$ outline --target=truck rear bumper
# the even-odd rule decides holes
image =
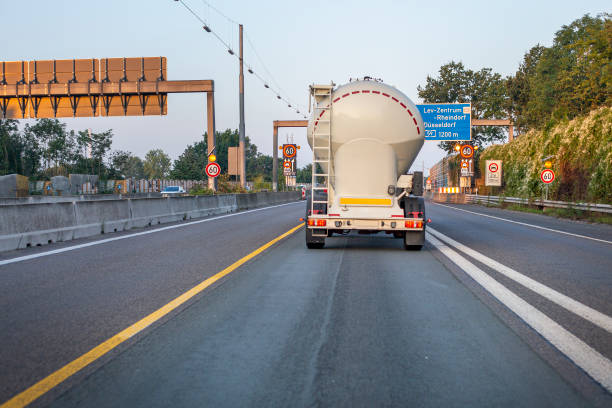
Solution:
[[[356,230],[379,231],[422,231],[426,222],[421,218],[393,218],[375,219],[353,218],[330,217],[325,215],[316,215],[308,217],[307,228],[321,230],[325,229],[338,230]]]

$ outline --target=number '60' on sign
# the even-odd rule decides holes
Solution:
[[[216,177],[221,173],[221,169],[218,163],[214,162],[210,162],[212,163],[208,163],[205,169],[206,173],[208,177]]]
[[[553,170],[549,169],[544,169],[541,173],[541,179],[544,183],[548,184],[554,181],[555,177],[555,174]]]

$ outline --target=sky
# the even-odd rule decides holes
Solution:
[[[307,2],[288,0],[183,0],[235,51],[238,47],[238,22],[244,25],[245,37],[244,60],[285,98],[305,108],[308,104],[308,86],[313,83],[346,83],[351,78],[371,76],[397,87],[416,103],[421,103],[416,87],[425,85],[427,76],[436,76],[440,66],[451,61],[461,61],[467,68],[477,70],[488,67],[505,76],[513,74],[528,49],[537,44],[550,46],[555,32],[583,15],[612,11],[609,1],[590,0],[578,1],[405,1],[393,0],[365,1],[315,0]],[[102,1],[66,0],[0,0],[5,35],[0,60],[9,61],[19,60],[159,56],[168,57],[167,72],[169,80],[213,79],[215,83],[216,130],[237,129],[239,121],[238,62],[213,35],[203,30],[200,22],[179,2],[172,0],[109,0]],[[205,94],[175,94],[168,97],[168,114],[163,116],[62,119],[70,129],[114,130],[113,149],[128,150],[142,158],[148,150],[161,148],[175,160],[188,145],[200,140],[206,128]],[[254,76],[245,72],[245,115],[246,133],[262,153],[272,155],[272,121],[304,118],[281,101]],[[304,129],[280,129],[279,143],[286,142],[290,137],[302,147],[297,164],[301,167],[312,160]],[[445,155],[434,142],[427,142],[412,167],[417,170],[429,168]]]

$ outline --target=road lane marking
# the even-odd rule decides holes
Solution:
[[[429,242],[459,267],[493,296],[508,308],[583,370],[592,378],[612,393],[612,362],[536,308],[505,287],[451,248],[427,232],[426,237]]]
[[[609,332],[612,333],[612,317],[598,311],[571,298],[502,264],[460,243],[428,226],[428,231],[443,241],[469,256],[490,267],[500,273],[558,305]]]
[[[56,254],[79,249],[93,246],[124,239],[151,234],[164,231],[193,225],[202,223],[245,214],[265,210],[303,202],[298,201],[294,202],[238,212],[190,222],[177,224],[145,231],[91,242],[72,246],[19,257],[4,260],[0,260],[0,266],[4,265]]]
[[[545,230],[558,233],[601,242],[609,244],[612,244],[612,241],[596,238],[578,234],[568,232],[545,227],[535,225],[503,218],[476,212],[463,209],[438,203],[431,202],[433,204],[453,209],[459,211],[461,211],[481,216],[500,220],[521,225],[528,226],[534,228]]]
[[[23,407],[31,403],[67,379],[112,350],[125,341],[136,335],[206,289],[211,285],[235,270],[276,243],[289,236],[302,227],[305,223],[301,223],[253,251],[216,274],[200,283],[182,294],[165,305],[105,341],[79,357],[13,397],[1,405],[0,408],[6,408]]]

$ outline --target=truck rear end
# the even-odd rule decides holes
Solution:
[[[311,191],[307,206],[306,244],[310,248],[322,248],[326,238],[335,234],[357,231],[363,234],[384,232],[403,239],[406,249],[419,249],[423,246],[426,221],[423,197],[423,175],[419,172],[405,174],[423,145],[423,123],[416,106],[403,94],[394,88],[376,81],[365,80],[352,82],[334,89],[333,85],[311,86],[311,95],[314,99],[313,114],[309,123],[308,136],[313,152],[313,171]]]

